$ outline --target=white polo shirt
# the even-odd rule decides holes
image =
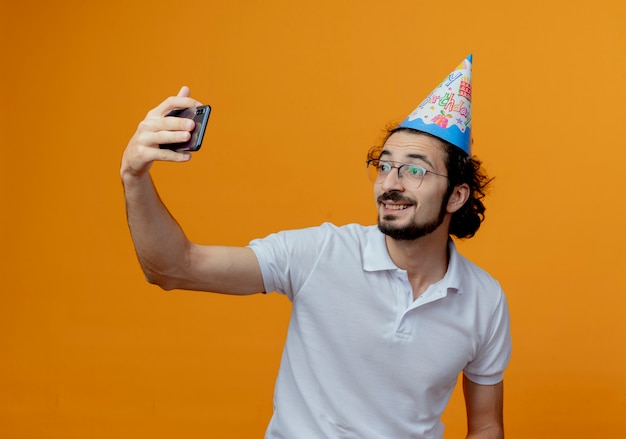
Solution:
[[[274,395],[274,413],[266,433],[266,439],[375,439],[407,438],[442,439],[444,427],[440,419],[461,371],[471,380],[480,384],[495,384],[501,381],[511,353],[508,310],[505,297],[498,282],[484,271],[460,255],[451,240],[449,267],[443,279],[432,285],[415,302],[406,271],[396,268],[387,251],[384,236],[375,226],[348,225],[340,227],[327,223],[319,227],[281,232],[249,243],[260,263],[266,291],[283,293],[294,303]]]

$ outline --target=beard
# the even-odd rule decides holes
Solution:
[[[410,241],[421,238],[435,231],[443,222],[445,218],[448,199],[444,196],[437,217],[421,223],[414,223],[402,226],[394,225],[394,215],[386,215],[378,218],[378,228],[384,234],[395,240]],[[379,198],[379,202],[386,200],[395,201],[402,201],[417,204],[413,201],[403,197],[396,192],[382,194]]]

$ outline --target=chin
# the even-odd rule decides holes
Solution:
[[[378,227],[381,232],[393,239],[403,241],[412,241],[431,234],[437,230],[442,223],[439,219],[428,223],[420,224],[401,225],[388,220],[384,216],[381,220],[379,217]]]

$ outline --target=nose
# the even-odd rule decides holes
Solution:
[[[402,191],[405,190],[399,177],[399,173],[397,168],[393,168],[384,178],[381,184],[382,189],[386,192],[391,191]]]

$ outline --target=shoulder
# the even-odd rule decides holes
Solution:
[[[455,244],[451,241],[450,245],[451,263],[461,286],[481,287],[491,289],[493,288],[498,289],[500,288],[499,283],[492,275],[483,268],[470,260],[459,252],[456,248]]]
[[[506,299],[502,288],[499,281],[483,268],[479,266],[458,252],[453,244],[451,244],[451,262],[453,266],[453,282],[459,293],[468,300],[475,301],[475,304],[486,310],[497,308],[506,304]]]
[[[295,242],[321,244],[330,240],[335,240],[362,241],[367,240],[368,236],[373,230],[377,230],[375,226],[365,226],[358,224],[349,224],[339,226],[329,222],[325,222],[320,225],[312,227],[282,231],[271,234],[264,238],[253,240],[250,245],[257,245],[263,242],[274,241]]]
[[[277,258],[286,261],[297,260],[301,262],[308,261],[312,262],[321,257],[332,257],[351,258],[356,257],[359,261],[364,250],[378,229],[374,226],[365,226],[357,224],[351,224],[339,226],[328,222],[314,227],[282,231],[271,234],[264,238],[251,241],[248,246],[253,249],[259,258]]]

